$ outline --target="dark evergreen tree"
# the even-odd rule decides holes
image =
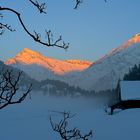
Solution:
[[[129,73],[125,74],[123,79],[126,80],[132,80],[132,81],[136,80],[140,80],[140,64],[138,65],[134,65],[134,67],[130,69],[129,68]]]

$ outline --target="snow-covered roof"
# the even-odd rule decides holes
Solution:
[[[140,81],[122,81],[120,82],[121,92],[121,96],[122,100],[135,99],[140,99]]]

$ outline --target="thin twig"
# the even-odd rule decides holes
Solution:
[[[39,11],[41,13],[45,13],[46,15],[46,10],[45,12],[46,7],[46,3],[41,3],[40,5],[38,1],[29,0]]]

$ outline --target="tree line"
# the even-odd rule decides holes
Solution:
[[[134,67],[130,68],[128,73],[124,75],[123,81],[124,80],[129,80],[133,81],[140,80],[140,64],[136,65],[135,63]]]

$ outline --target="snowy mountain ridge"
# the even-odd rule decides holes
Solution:
[[[25,72],[33,78],[37,80],[45,80],[48,78],[53,78],[53,79],[60,76],[70,72],[74,72],[81,71],[89,67],[92,63],[88,61],[76,60],[67,60],[63,61],[52,58],[46,57],[37,52],[27,49],[29,48],[25,48],[14,57],[6,61],[5,64],[15,66],[13,67],[19,68],[19,69],[24,71]]]
[[[139,34],[134,34],[136,35],[132,36],[132,38],[131,38],[123,44],[120,46],[112,50],[109,54],[110,55],[114,53],[118,52],[131,46],[134,44],[140,43],[140,33],[137,33]]]
[[[140,34],[137,34],[134,36],[119,47],[115,49],[103,57],[102,59],[98,60],[95,62],[88,68],[79,74],[78,76],[71,79],[70,84],[80,87],[87,90],[94,90],[98,92],[99,91],[109,90],[115,88],[116,88],[117,84],[119,79],[122,80],[124,76],[124,74],[128,73],[130,68],[132,68],[135,64],[139,64],[140,62]]]

